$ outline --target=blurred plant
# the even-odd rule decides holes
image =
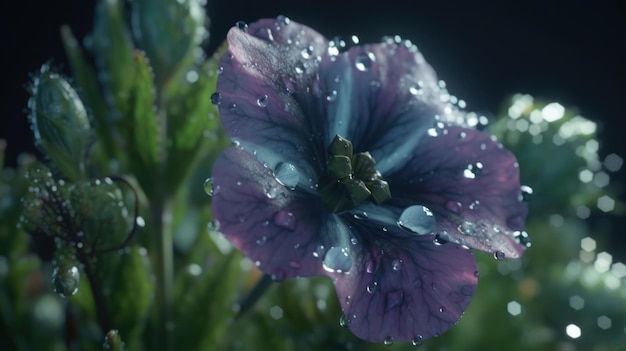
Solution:
[[[93,33],[85,39],[84,51],[67,27],[60,29],[73,77],[68,80],[47,63],[32,78],[29,118],[42,161],[23,154],[15,168],[4,167],[4,142],[0,140],[0,350],[250,350],[372,350],[415,349],[410,343],[374,344],[358,340],[347,330],[329,278],[295,279],[269,285],[262,296],[258,293],[265,285],[261,272],[222,237],[210,211],[211,182],[203,183],[217,155],[229,144],[210,99],[218,71],[217,60],[202,53],[207,21],[202,0],[133,1],[127,8],[122,1],[109,0],[97,2]],[[522,260],[495,261],[491,255],[476,255],[482,279],[472,302],[456,327],[441,337],[424,342],[420,350],[487,350],[621,350],[626,342],[626,264],[616,261],[587,220],[597,213],[621,215],[625,210],[611,184],[611,175],[622,167],[623,159],[614,153],[600,159],[595,124],[559,104],[538,101],[527,95],[514,96],[489,129],[506,147],[514,151],[520,163],[522,181],[534,190],[528,201],[530,212],[527,228],[534,241]]]

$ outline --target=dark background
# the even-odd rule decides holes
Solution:
[[[262,17],[272,17],[282,14],[318,30],[327,37],[356,34],[364,42],[378,41],[382,36],[398,34],[414,42],[448,85],[449,92],[467,101],[469,110],[491,113],[498,111],[504,99],[510,94],[519,92],[577,107],[583,115],[599,123],[600,157],[614,152],[625,158],[624,106],[626,98],[626,19],[625,2],[619,0],[591,2],[519,1],[478,5],[473,1],[430,1],[426,2],[403,0],[370,1],[324,0],[258,1],[248,0],[208,1],[211,37],[206,49],[210,52],[223,40],[228,29],[238,20],[250,22]],[[17,154],[22,151],[35,152],[25,115],[29,75],[49,60],[57,67],[68,72],[59,34],[59,26],[68,23],[79,38],[91,31],[94,0],[69,0],[41,1],[3,2],[0,14],[0,31],[2,47],[0,74],[0,138],[7,140],[7,164],[14,165]],[[612,235],[608,239],[613,251],[624,256],[626,220],[620,218],[612,220]],[[623,182],[626,172],[622,170],[611,177]],[[595,218],[602,227],[605,219],[600,216]],[[620,196],[625,199],[622,189]]]

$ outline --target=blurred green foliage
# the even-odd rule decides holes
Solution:
[[[0,350],[367,350],[393,350],[416,349],[409,343],[396,343],[390,346],[367,343],[354,337],[340,322],[341,314],[332,284],[327,278],[295,279],[269,285],[262,295],[254,287],[265,278],[221,236],[210,215],[210,199],[201,188],[215,158],[229,144],[209,97],[214,92],[219,52],[208,58],[201,52],[208,22],[202,0],[133,1],[127,8],[122,1],[100,1],[97,5],[93,32],[83,48],[66,26],[60,30],[74,78],[65,78],[46,63],[33,79],[29,107],[35,142],[45,156],[41,162],[25,155],[16,169],[3,167],[4,144],[0,141]],[[600,240],[596,241],[586,220],[596,212],[623,215],[624,205],[617,200],[608,179],[622,164],[618,155],[600,161],[595,123],[556,103],[537,101],[528,95],[515,95],[505,106],[489,130],[518,157],[523,182],[535,190],[528,201],[531,212],[526,226],[534,242],[522,259],[497,261],[490,255],[477,253],[481,278],[474,300],[457,325],[441,337],[423,342],[420,350],[623,350],[626,338],[626,265],[615,261]],[[55,247],[52,261],[36,253],[48,243]]]

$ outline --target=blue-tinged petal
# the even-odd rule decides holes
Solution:
[[[456,113],[452,106],[441,100],[442,91],[438,84],[436,74],[414,45],[391,41],[378,44],[355,46],[343,54],[324,56],[320,69],[321,88],[324,93],[328,119],[326,137],[329,142],[337,134],[352,141],[356,152],[369,151],[378,162],[377,169],[384,174],[400,167],[408,160],[419,141],[437,121],[436,117]]]
[[[457,127],[448,127],[439,130],[430,137],[425,137],[414,150],[410,162],[402,169],[395,173],[387,175],[393,198],[389,204],[401,208],[417,204],[425,206],[433,213],[436,219],[436,225],[433,231],[445,239],[480,250],[498,254],[510,258],[518,258],[527,246],[519,240],[527,213],[527,205],[522,200],[519,178],[519,169],[515,156],[487,134],[476,130]]]
[[[232,147],[226,149],[215,162],[212,175],[214,192],[212,203],[213,216],[219,222],[220,230],[228,239],[263,271],[278,280],[291,277],[319,275],[324,272],[319,255],[319,248],[325,246],[324,237],[320,234],[325,227],[327,214],[321,205],[307,193],[291,190],[276,179],[273,172],[265,167],[249,154],[241,149]]]
[[[227,132],[231,138],[241,142],[246,151],[253,154],[256,147],[273,151],[266,161],[260,153],[257,157],[261,162],[267,162],[270,167],[277,166],[269,162],[288,162],[294,165],[308,178],[313,178],[324,160],[324,146],[316,136],[321,127],[320,111],[315,110],[317,105],[310,91],[310,83],[316,74],[319,63],[318,57],[327,49],[326,41],[320,34],[305,26],[281,18],[261,20],[251,24],[245,30],[234,27],[228,33],[229,50],[220,60],[220,74],[217,84],[217,95],[212,100],[219,105],[220,116]]]
[[[381,227],[363,226],[353,223],[353,227],[358,228],[361,242],[356,244],[352,269],[347,273],[326,273],[333,278],[344,315],[344,322],[354,334],[361,338],[372,342],[411,341],[417,344],[428,338],[442,334],[456,323],[469,304],[474,293],[477,283],[476,263],[471,251],[453,243],[438,245],[433,242],[433,235],[417,236],[408,236],[397,227],[392,227],[384,231]]]

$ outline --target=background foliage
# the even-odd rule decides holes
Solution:
[[[340,322],[340,311],[332,285],[326,278],[292,280],[269,285],[262,295],[254,288],[263,276],[221,237],[210,216],[210,198],[202,187],[215,157],[228,143],[209,97],[215,89],[216,59],[205,53],[208,21],[202,1],[134,1],[129,4],[119,1],[99,1],[95,10],[92,34],[81,45],[66,26],[60,31],[72,77],[64,77],[53,65],[45,63],[33,76],[27,113],[41,158],[22,156],[17,167],[2,167],[0,194],[0,350],[135,350],[168,349],[209,350],[265,349],[280,350],[342,350],[415,349],[409,342],[390,346],[371,344],[356,339]],[[505,102],[488,127],[519,159],[523,183],[533,188],[528,229],[534,243],[522,260],[495,261],[492,256],[477,253],[481,278],[475,298],[458,325],[445,334],[420,346],[424,350],[621,350],[626,341],[626,266],[612,255],[601,228],[590,228],[588,219],[597,214],[612,218],[625,214],[613,175],[621,169],[623,160],[617,153],[601,153],[596,124],[555,102],[536,99],[527,95],[515,95]],[[41,252],[53,252],[52,260]],[[247,302],[259,298],[249,309]]]

